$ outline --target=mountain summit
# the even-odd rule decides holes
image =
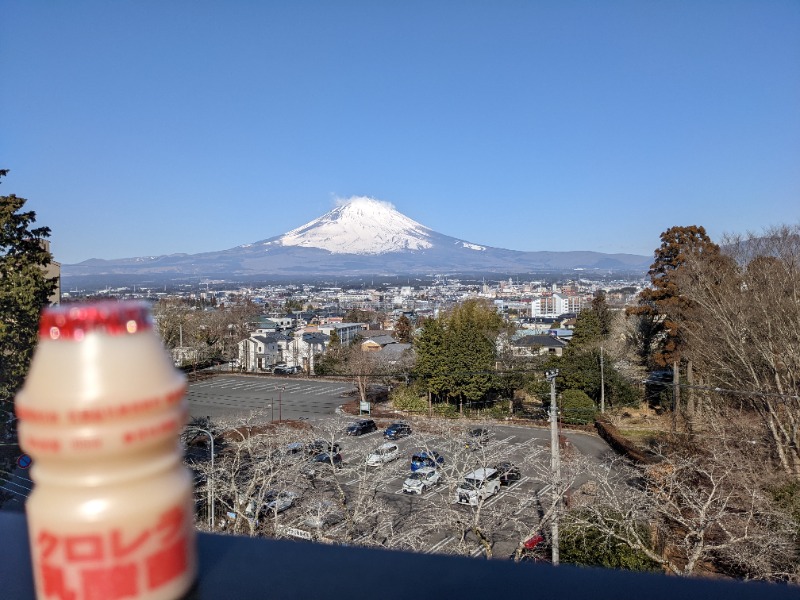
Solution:
[[[353,197],[322,216],[284,234],[226,250],[189,255],[183,254],[113,260],[92,259],[75,265],[62,265],[62,276],[67,277],[93,277],[111,275],[149,275],[179,279],[183,277],[251,278],[276,276],[301,280],[305,277],[334,276],[488,273],[513,274],[548,271],[589,270],[645,272],[650,264],[649,257],[626,254],[607,254],[585,251],[563,252],[521,252],[479,245],[436,232],[400,213],[389,203],[366,197]]]
[[[430,238],[431,230],[397,211],[391,204],[367,197],[353,197],[322,216],[289,232],[270,243],[285,246],[292,246],[323,249],[335,254],[379,254],[407,250],[423,250],[433,247]]]

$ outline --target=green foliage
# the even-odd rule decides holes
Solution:
[[[578,347],[568,347],[562,358],[557,384],[559,390],[572,389],[584,391],[589,397],[599,401],[601,388],[600,355],[600,348],[591,348],[585,349]]]
[[[491,419],[503,419],[511,415],[511,413],[508,400],[500,400],[495,402],[487,408],[477,410],[470,413],[471,418],[479,418],[483,417]]]
[[[600,333],[603,339],[605,339],[610,335],[613,321],[613,313],[606,300],[605,292],[599,291],[592,300],[591,310],[596,316],[600,325]]]
[[[599,342],[604,338],[603,325],[597,312],[591,309],[581,311],[577,318],[572,337],[570,341],[570,346],[583,346]]]
[[[792,481],[777,488],[772,491],[772,495],[779,507],[792,517],[795,523],[798,535],[800,535],[800,482],[796,481]]]
[[[303,305],[301,300],[297,300],[292,298],[285,300],[284,307],[285,312],[301,312],[303,309]]]
[[[493,306],[483,301],[470,299],[455,308],[449,313],[437,319],[429,319],[423,324],[421,333],[414,342],[417,358],[415,373],[425,384],[427,389],[437,398],[445,398],[454,403],[481,400],[492,387],[494,379],[495,339],[507,326]]]
[[[560,558],[562,562],[585,566],[589,566],[640,571],[660,571],[659,565],[640,552],[632,549],[626,544],[608,537],[598,530],[590,527],[574,525],[568,525],[561,533],[559,547]]]
[[[343,373],[343,360],[339,353],[333,352],[328,352],[317,356],[314,365],[314,370],[315,374],[320,376],[339,375]]]
[[[0,197],[0,316],[0,402],[10,404],[26,376],[37,340],[39,315],[42,308],[48,304],[48,298],[55,290],[56,280],[45,277],[44,268],[53,261],[50,252],[43,247],[43,241],[50,236],[50,229],[46,227],[31,228],[37,215],[32,211],[22,212],[26,200],[13,195]],[[0,170],[0,177],[6,175],[7,170]],[[4,405],[3,410],[12,410]]]
[[[434,415],[441,417],[450,418],[455,418],[459,416],[459,412],[457,407],[455,405],[447,403],[438,403],[433,405],[433,411]]]
[[[561,418],[562,422],[574,424],[587,424],[593,422],[597,411],[594,401],[586,394],[582,391],[573,389],[568,389],[561,394]]]
[[[416,356],[415,375],[423,382],[427,389],[436,397],[444,393],[447,388],[449,375],[447,348],[445,338],[445,326],[442,320],[438,319],[429,319],[424,322],[421,333],[414,341]]]
[[[428,409],[428,405],[427,398],[420,395],[413,387],[399,386],[392,390],[391,395],[391,400],[395,409],[417,413],[426,413]]]
[[[610,395],[607,394],[608,402],[615,407],[637,407],[642,401],[642,397],[641,393],[637,388],[622,377],[614,370],[610,368],[609,372],[610,376]]]
[[[599,406],[601,395],[601,388],[604,378],[605,388],[605,399],[607,406],[636,406],[640,401],[640,392],[622,377],[615,367],[613,359],[606,353],[603,358],[603,372],[602,377],[600,365],[601,353],[599,346],[577,346],[571,345],[566,350],[558,365],[559,373],[557,384],[559,391],[571,389],[582,390]]]

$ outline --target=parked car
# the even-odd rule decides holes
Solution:
[[[285,490],[282,491],[272,490],[265,495],[265,509],[270,516],[274,516],[276,513],[280,513],[291,507],[297,496],[296,492]]]
[[[339,468],[342,466],[343,460],[340,453],[330,453],[326,452],[317,455],[310,459],[306,465],[302,470],[303,474],[313,477],[324,468]]]
[[[273,374],[284,375],[289,375],[294,374],[300,371],[300,367],[296,366],[282,366],[280,365],[273,368]]]
[[[351,436],[358,436],[378,430],[374,421],[370,419],[363,419],[351,424],[346,428],[346,433]]]
[[[488,443],[490,435],[488,430],[482,427],[478,427],[468,430],[467,433],[466,448],[472,450],[476,450]]]
[[[305,447],[307,454],[314,456],[323,453],[332,452],[337,454],[341,452],[341,446],[339,442],[331,442],[327,440],[315,440],[306,444]]]
[[[321,529],[335,524],[341,522],[344,518],[342,513],[334,502],[327,500],[321,500],[311,505],[308,510],[308,515],[304,518],[303,523],[307,526],[316,529]]]
[[[407,423],[401,422],[394,422],[384,432],[384,437],[390,440],[394,440],[411,435],[412,431],[411,427]]]
[[[420,495],[439,482],[441,477],[440,471],[433,467],[422,467],[410,474],[408,478],[404,481],[402,489],[403,493],[415,493]]]
[[[412,454],[411,465],[411,471],[413,472],[425,467],[431,467],[435,468],[436,466],[444,463],[444,458],[438,452],[432,451],[429,452],[425,451]]]
[[[521,479],[521,473],[518,467],[516,467],[512,462],[502,462],[495,465],[494,468],[498,471],[500,484],[508,486]]]
[[[369,466],[380,466],[388,462],[395,460],[399,457],[400,453],[398,446],[392,442],[388,442],[383,444],[367,456],[366,463]]]
[[[458,503],[477,506],[480,502],[498,493],[500,488],[499,473],[495,468],[480,468],[464,476],[456,491],[454,501]]]

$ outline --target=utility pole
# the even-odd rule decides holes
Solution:
[[[555,369],[546,372],[546,378],[551,384],[550,418],[551,432],[551,469],[553,480],[551,489],[554,495],[553,510],[551,529],[551,553],[552,564],[557,566],[559,562],[559,513],[561,498],[561,483],[560,454],[557,419],[558,419],[556,400],[556,385],[555,381],[559,371]]]
[[[601,385],[601,398],[600,404],[601,414],[604,413],[605,402],[604,401],[604,364],[603,345],[600,348],[600,363]]]
[[[215,522],[214,517],[214,483],[213,479],[214,473],[214,438],[212,433],[206,429],[198,428],[194,429],[205,434],[209,437],[210,442],[211,464],[211,471],[207,480],[208,495],[210,507],[209,525],[211,530],[213,531]]]
[[[672,427],[672,431],[675,432],[677,427],[678,414],[680,410],[680,383],[679,362],[675,361],[673,364],[673,404]]]

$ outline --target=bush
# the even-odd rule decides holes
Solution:
[[[413,388],[407,387],[399,387],[391,391],[391,399],[395,409],[416,413],[423,413],[427,412],[428,406],[427,399],[423,396],[421,397]]]
[[[454,418],[459,416],[459,414],[457,406],[449,403],[439,403],[433,405],[433,413],[438,416],[443,417],[450,418]]]
[[[591,566],[639,571],[655,571],[660,570],[660,566],[641,552],[634,550],[626,544],[612,539],[604,535],[595,528],[575,525],[567,525],[560,538],[559,549],[560,558],[562,562],[585,566]]]
[[[637,388],[632,385],[621,377],[617,376],[612,380],[611,391],[611,403],[616,407],[638,407],[641,403],[641,395]]]
[[[584,391],[571,389],[564,391],[561,395],[561,418],[563,422],[573,424],[588,424],[594,421],[597,410],[594,402]]]
[[[508,399],[502,399],[494,402],[490,407],[478,410],[471,414],[472,416],[481,417],[492,419],[503,419],[510,416],[509,403]]]

